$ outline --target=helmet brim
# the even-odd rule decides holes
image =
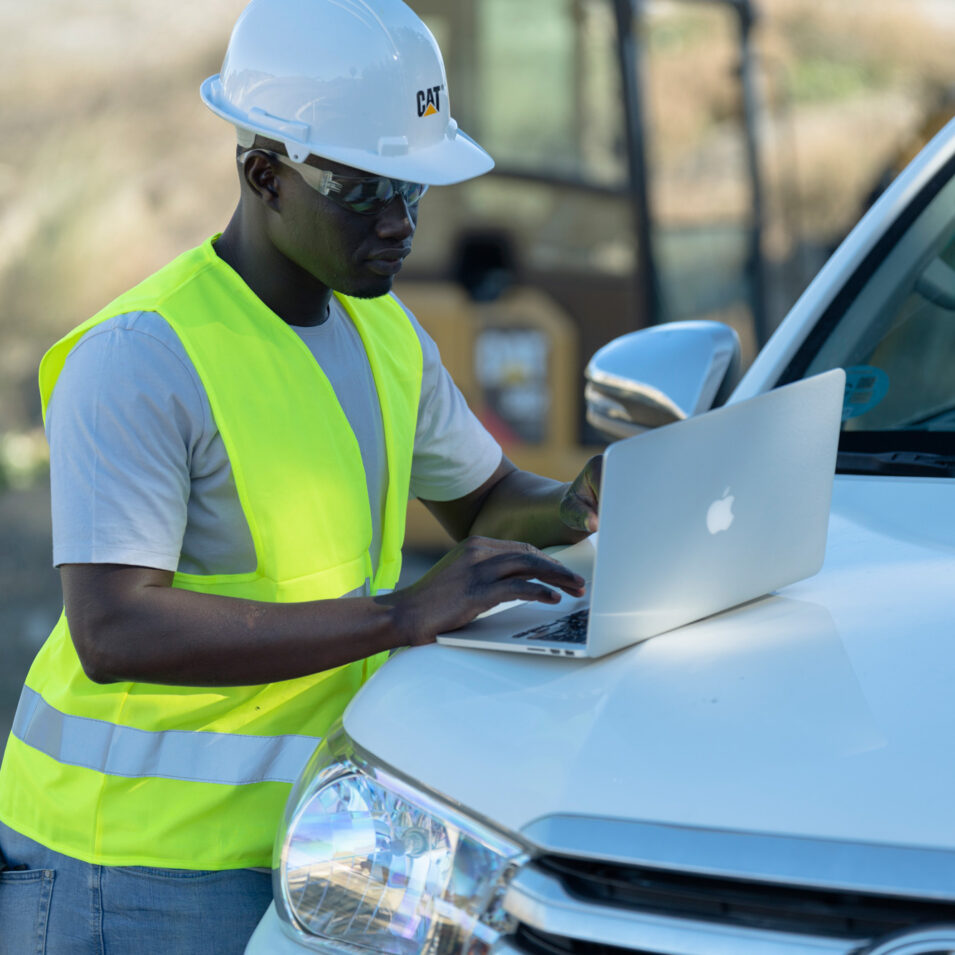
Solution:
[[[494,159],[470,137],[457,128],[453,120],[449,125],[451,132],[436,143],[423,148],[410,149],[403,153],[384,155],[365,150],[309,142],[302,124],[282,120],[257,111],[252,114],[236,109],[223,93],[220,78],[218,73],[204,81],[200,89],[201,99],[210,110],[233,125],[252,131],[301,151],[377,175],[435,186],[458,183],[488,173],[494,166]]]
[[[458,130],[453,138],[446,138],[437,144],[404,155],[392,156],[381,156],[360,150],[324,148],[323,152],[314,154],[374,174],[396,179],[436,186],[453,184],[471,179],[489,172],[494,166],[494,159],[470,137]]]

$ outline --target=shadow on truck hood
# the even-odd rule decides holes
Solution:
[[[497,824],[519,832],[541,817],[571,814],[733,830],[955,848],[951,811],[955,789],[955,770],[947,754],[955,732],[955,708],[951,704],[955,662],[955,482],[924,479],[840,478],[836,484],[826,563],[819,575],[774,594],[598,660],[582,661],[430,646],[398,654],[377,675],[346,712],[345,727],[354,740],[386,763]]]

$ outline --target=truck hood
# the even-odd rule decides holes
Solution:
[[[546,817],[569,814],[741,831],[955,849],[955,762],[949,756],[955,726],[955,480],[845,476],[836,479],[826,559],[820,574],[758,600],[591,662],[432,646],[396,654],[355,699],[345,715],[345,731],[365,750],[426,787],[517,833]]]

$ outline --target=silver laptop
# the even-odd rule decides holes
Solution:
[[[601,491],[600,529],[586,598],[563,597],[558,605],[522,602],[497,607],[458,630],[437,636],[440,644],[571,657],[597,657],[749,601],[818,572],[824,557],[846,373],[836,369],[610,445],[605,454]],[[588,542],[558,556],[580,573],[579,553]]]

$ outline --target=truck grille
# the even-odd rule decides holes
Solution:
[[[504,905],[520,923],[506,950],[535,955],[770,955],[777,952],[789,955],[853,955],[864,946],[893,933],[928,925],[955,924],[955,901],[927,900],[830,889],[782,885],[740,878],[714,877],[634,865],[547,855],[528,865],[515,877]]]
[[[955,920],[955,903],[905,899],[821,889],[780,886],[769,883],[662,871],[648,868],[569,859],[552,856],[538,861],[540,868],[555,875],[570,895],[580,900],[638,910],[778,931],[824,935],[839,938],[877,937],[915,925]]]

